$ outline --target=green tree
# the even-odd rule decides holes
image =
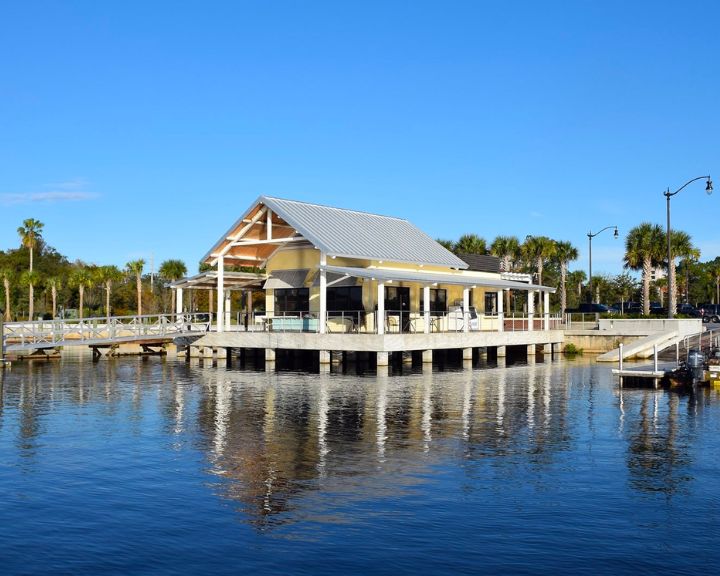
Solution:
[[[126,263],[126,272],[130,275],[135,277],[136,282],[137,304],[137,315],[142,316],[142,274],[145,263],[144,259],[139,259]]]
[[[159,268],[159,276],[168,282],[173,282],[182,278],[187,274],[187,268],[182,260],[174,259],[170,259],[162,262]],[[176,291],[171,288],[171,313],[175,313],[175,303]]]
[[[487,254],[487,248],[485,239],[473,233],[463,234],[454,245],[454,252],[457,254]]]
[[[720,303],[720,258],[716,258],[715,260],[707,264],[706,269],[711,279],[714,286],[714,295],[713,299],[714,303]]]
[[[535,265],[537,276],[537,283],[542,286],[543,280],[543,271],[545,262],[554,256],[556,248],[555,241],[545,236],[528,236],[521,247],[521,251],[525,259]],[[540,300],[539,310],[543,314],[542,305],[542,300]]]
[[[94,286],[95,283],[92,271],[85,266],[79,266],[74,269],[70,277],[70,285],[73,287],[78,289],[79,299],[79,318],[84,319],[84,300],[85,290]]]
[[[36,270],[26,270],[21,275],[20,279],[21,285],[29,287],[29,297],[30,295],[28,306],[28,320],[32,321],[34,317],[34,287],[38,285],[41,281],[41,276]]]
[[[613,300],[618,299],[623,306],[623,310],[620,311],[624,313],[624,303],[630,300],[636,289],[636,282],[628,272],[624,272],[613,277],[611,281],[611,286],[613,294]]]
[[[671,256],[668,267],[668,271],[673,287],[672,292],[669,296],[669,300],[668,305],[670,310],[674,311],[677,310],[677,296],[678,290],[675,259],[677,257],[688,259],[700,257],[700,251],[692,244],[691,237],[686,232],[679,230],[672,230],[670,235],[671,245]]]
[[[0,279],[2,279],[3,287],[5,298],[5,309],[4,314],[5,322],[11,322],[11,285],[15,277],[15,273],[12,267],[6,264],[4,264],[0,270]]]
[[[436,242],[441,245],[448,250],[452,252],[454,252],[454,242],[450,240],[444,239],[436,239]],[[200,271],[203,272],[202,267],[201,265]]]
[[[572,288],[570,293],[573,297],[571,303],[569,303],[569,307],[576,307],[581,301],[583,287],[587,279],[586,273],[582,270],[576,270],[568,273],[567,282]]]
[[[518,258],[520,250],[520,244],[518,240],[515,236],[497,236],[490,246],[490,253],[501,259],[501,271],[510,273],[513,269],[515,259]],[[505,310],[510,310],[510,291],[505,289],[505,297],[506,299]]]
[[[660,225],[644,222],[630,230],[626,238],[624,264],[626,268],[642,271],[642,286],[643,314],[647,316],[650,312],[650,283],[652,268],[662,262],[664,249],[664,235]]]
[[[555,248],[554,258],[557,262],[560,268],[560,305],[561,313],[563,313],[567,307],[567,298],[566,285],[568,266],[569,262],[576,260],[578,257],[578,250],[570,242],[564,241],[556,241]]]
[[[504,272],[513,272],[515,261],[520,255],[520,241],[514,236],[498,236],[490,246],[490,254],[500,259],[500,270]],[[510,310],[510,290],[505,290],[505,310]]]
[[[114,265],[107,265],[101,266],[95,271],[96,278],[99,283],[101,283],[105,292],[105,310],[108,323],[111,315],[111,296],[113,284],[122,280],[124,277],[123,273]]]
[[[513,264],[520,254],[520,243],[516,236],[499,236],[495,238],[490,247],[490,253],[495,256],[501,259],[501,270],[505,272],[509,272],[513,271]]]
[[[55,318],[57,317],[57,303],[58,291],[62,288],[63,278],[56,276],[52,276],[46,279],[46,288],[50,290],[52,305],[52,317]]]
[[[29,276],[24,276],[26,285],[28,286],[29,302],[29,320],[32,320],[32,316],[34,311],[34,287],[36,283],[35,278],[32,274],[34,270],[33,263],[33,257],[35,248],[42,237],[42,233],[43,223],[35,219],[30,218],[23,221],[23,226],[17,228],[17,232],[20,237],[22,246],[26,247],[29,251]]]

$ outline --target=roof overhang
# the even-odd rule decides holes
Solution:
[[[352,277],[363,278],[381,281],[415,282],[427,285],[439,284],[456,285],[467,287],[479,287],[492,288],[496,290],[509,289],[523,291],[538,291],[552,293],[556,292],[556,288],[515,281],[476,276],[461,273],[455,274],[428,273],[412,271],[374,268],[364,268],[325,266],[320,268],[338,275]]]
[[[201,262],[215,266],[221,257],[227,265],[255,267],[264,267],[268,259],[279,249],[289,245],[303,246],[308,245],[322,252],[327,256],[362,260],[379,261],[460,269],[466,269],[469,265],[442,247],[406,220],[264,196],[260,196],[202,258]],[[398,250],[399,239],[411,239],[414,250]]]
[[[260,288],[267,278],[266,274],[242,272],[237,272],[225,271],[223,275],[223,286],[225,290],[239,290],[249,288]],[[216,270],[212,270],[200,273],[194,276],[181,279],[169,284],[172,289],[216,289],[218,282],[218,274]]]

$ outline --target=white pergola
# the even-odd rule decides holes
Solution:
[[[211,270],[170,283],[170,287],[176,291],[176,313],[183,314],[183,296],[184,290],[218,290],[218,325],[229,325],[231,314],[231,291],[241,291],[247,293],[247,312],[252,314],[252,293],[253,289],[261,288],[267,278],[267,274],[244,272],[237,272],[225,271],[221,274],[216,270]],[[222,283],[219,281],[222,275]]]

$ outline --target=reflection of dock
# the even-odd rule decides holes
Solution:
[[[644,368],[622,369],[624,370],[614,369],[612,371],[613,373],[621,377],[654,378],[661,378],[665,376],[667,371],[665,369],[661,370],[655,370],[652,368],[642,367]]]

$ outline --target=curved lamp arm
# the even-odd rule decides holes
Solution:
[[[690,184],[698,180],[705,179],[707,180],[706,191],[709,194],[711,194],[713,190],[713,185],[710,174],[706,176],[700,176],[692,179],[687,182],[682,186],[674,192],[670,193],[669,189],[662,193],[668,198],[675,195]]]

